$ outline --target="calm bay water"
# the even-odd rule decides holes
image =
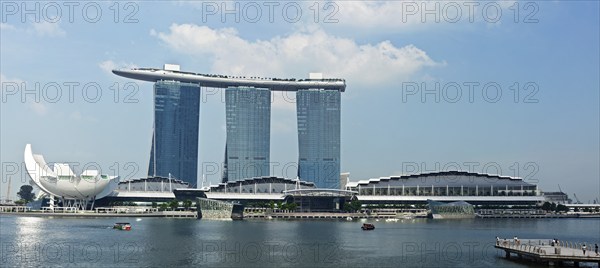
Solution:
[[[49,218],[0,215],[1,267],[36,267],[40,266],[69,267],[174,267],[204,266],[209,267],[292,267],[296,266],[363,267],[372,266],[403,267],[525,267],[533,265],[527,262],[516,262],[503,259],[503,253],[493,248],[496,236],[511,238],[516,235],[521,238],[557,238],[561,240],[600,243],[600,219],[532,219],[402,220],[395,222],[375,221],[375,231],[361,231],[361,221],[294,221],[272,220],[216,221],[183,219],[149,218]],[[132,222],[132,232],[112,230],[114,222]]]

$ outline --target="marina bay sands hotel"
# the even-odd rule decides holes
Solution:
[[[222,179],[223,183],[242,180],[250,178],[270,176],[270,137],[271,91],[296,91],[297,126],[298,132],[298,177],[304,181],[313,182],[317,188],[339,189],[340,165],[340,124],[341,92],[345,91],[345,79],[324,79],[321,74],[311,73],[308,79],[286,79],[232,76],[182,72],[178,65],[165,64],[164,69],[140,68],[121,70],[113,70],[113,74],[132,79],[154,82],[154,125],[148,175],[164,177],[174,176],[193,185],[197,185],[199,119],[201,87],[224,88],[226,109],[226,138],[224,168]]]

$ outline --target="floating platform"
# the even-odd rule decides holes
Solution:
[[[505,251],[506,260],[512,258],[512,255],[516,255],[519,258],[544,263],[551,265],[563,266],[567,262],[572,262],[576,268],[581,263],[597,263],[600,267],[600,256],[594,252],[594,244],[579,242],[560,241],[557,245],[552,246],[552,239],[519,239],[517,242],[512,239],[501,239],[496,242],[495,248]],[[584,254],[582,247],[585,243],[587,249]]]

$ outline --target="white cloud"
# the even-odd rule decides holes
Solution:
[[[28,102],[29,104],[30,109],[32,109],[37,115],[44,116],[48,114],[48,107],[44,104],[40,102]]]
[[[82,119],[83,117],[79,111],[76,111],[72,112],[69,116],[70,119],[78,121]]]
[[[9,78],[4,75],[5,74],[0,73],[0,83],[2,86],[2,91],[9,90],[7,91],[11,91],[18,90],[21,86],[21,85],[24,81],[20,79],[16,78]],[[19,88],[14,88],[17,87]]]
[[[296,98],[294,93],[286,91],[273,91],[271,95],[271,99],[273,109],[277,109],[295,112],[296,110]]]
[[[33,23],[33,32],[39,36],[58,37],[62,37],[66,35],[66,31],[60,27],[59,23],[54,23],[44,21],[37,23]]]
[[[9,86],[8,82],[9,84],[17,83],[16,88],[13,88],[13,85],[10,85],[10,89],[11,91],[10,96],[16,98],[11,98],[11,101],[17,101],[21,102],[21,95],[20,91],[22,86],[23,86],[24,80],[17,78],[7,78],[4,74],[0,73],[0,83],[2,86],[2,91],[8,90]],[[32,97],[26,99],[27,107],[31,110],[36,114],[40,116],[44,116],[48,114],[48,106],[41,102],[36,102],[34,98]],[[16,93],[16,96],[11,94]],[[15,89],[18,91],[14,92]]]
[[[0,23],[0,30],[6,31],[9,30],[16,30],[16,27],[10,24],[4,23]]]
[[[368,85],[384,84],[410,78],[426,67],[441,65],[429,57],[426,52],[412,45],[397,47],[388,40],[375,44],[357,44],[354,40],[330,35],[321,29],[301,30],[286,36],[277,36],[267,40],[247,40],[240,37],[234,28],[213,29],[192,24],[172,24],[168,33],[151,30],[151,35],[155,36],[175,51],[196,57],[213,59],[212,71],[225,74],[253,76],[305,77],[310,72],[322,72],[327,77],[337,77],[346,78],[349,83]]]
[[[110,73],[111,73],[112,70],[116,69],[117,66],[115,62],[111,60],[105,60],[107,61],[100,62],[98,66],[105,72]]]
[[[109,74],[112,74],[112,70],[120,68],[127,68],[125,69],[137,68],[136,64],[131,63],[127,63],[121,62],[117,63],[111,60],[105,60],[107,61],[100,62],[98,65],[103,71]]]
[[[3,73],[0,73],[0,83],[12,82],[19,83],[23,82],[23,81],[19,79],[11,78],[6,77]]]

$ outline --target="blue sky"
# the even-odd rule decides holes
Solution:
[[[110,68],[139,67],[160,67],[165,63],[181,64],[182,70],[206,73],[236,74],[304,78],[311,72],[323,72],[325,76],[346,78],[348,85],[342,99],[342,171],[350,172],[353,180],[407,173],[440,169],[459,169],[522,177],[548,191],[562,189],[586,202],[600,196],[599,2],[595,1],[547,2],[439,2],[437,10],[434,2],[294,2],[274,5],[272,16],[265,2],[239,2],[239,23],[233,14],[222,16],[224,7],[235,10],[235,2],[160,2],[104,2],[79,2],[70,18],[65,3],[28,2],[29,10],[39,3],[39,23],[33,14],[24,14],[21,2],[3,2],[0,38],[0,71],[2,83],[1,126],[2,198],[6,193],[7,178],[12,177],[12,196],[26,180],[21,166],[25,144],[29,143],[50,162],[76,162],[78,171],[97,163],[104,173],[118,174],[127,179],[144,176],[147,170],[152,124],[152,84],[123,79],[110,73]],[[202,95],[199,173],[211,173],[205,168],[222,163],[225,140],[224,105],[218,92],[210,89]],[[275,175],[291,176],[280,167],[297,161],[295,104],[276,94],[272,112],[271,158]],[[209,182],[218,183],[218,174],[206,174]],[[430,15],[423,12],[423,7],[433,11]],[[255,10],[261,10],[262,16],[256,17]],[[475,3],[471,15],[469,3]]]

